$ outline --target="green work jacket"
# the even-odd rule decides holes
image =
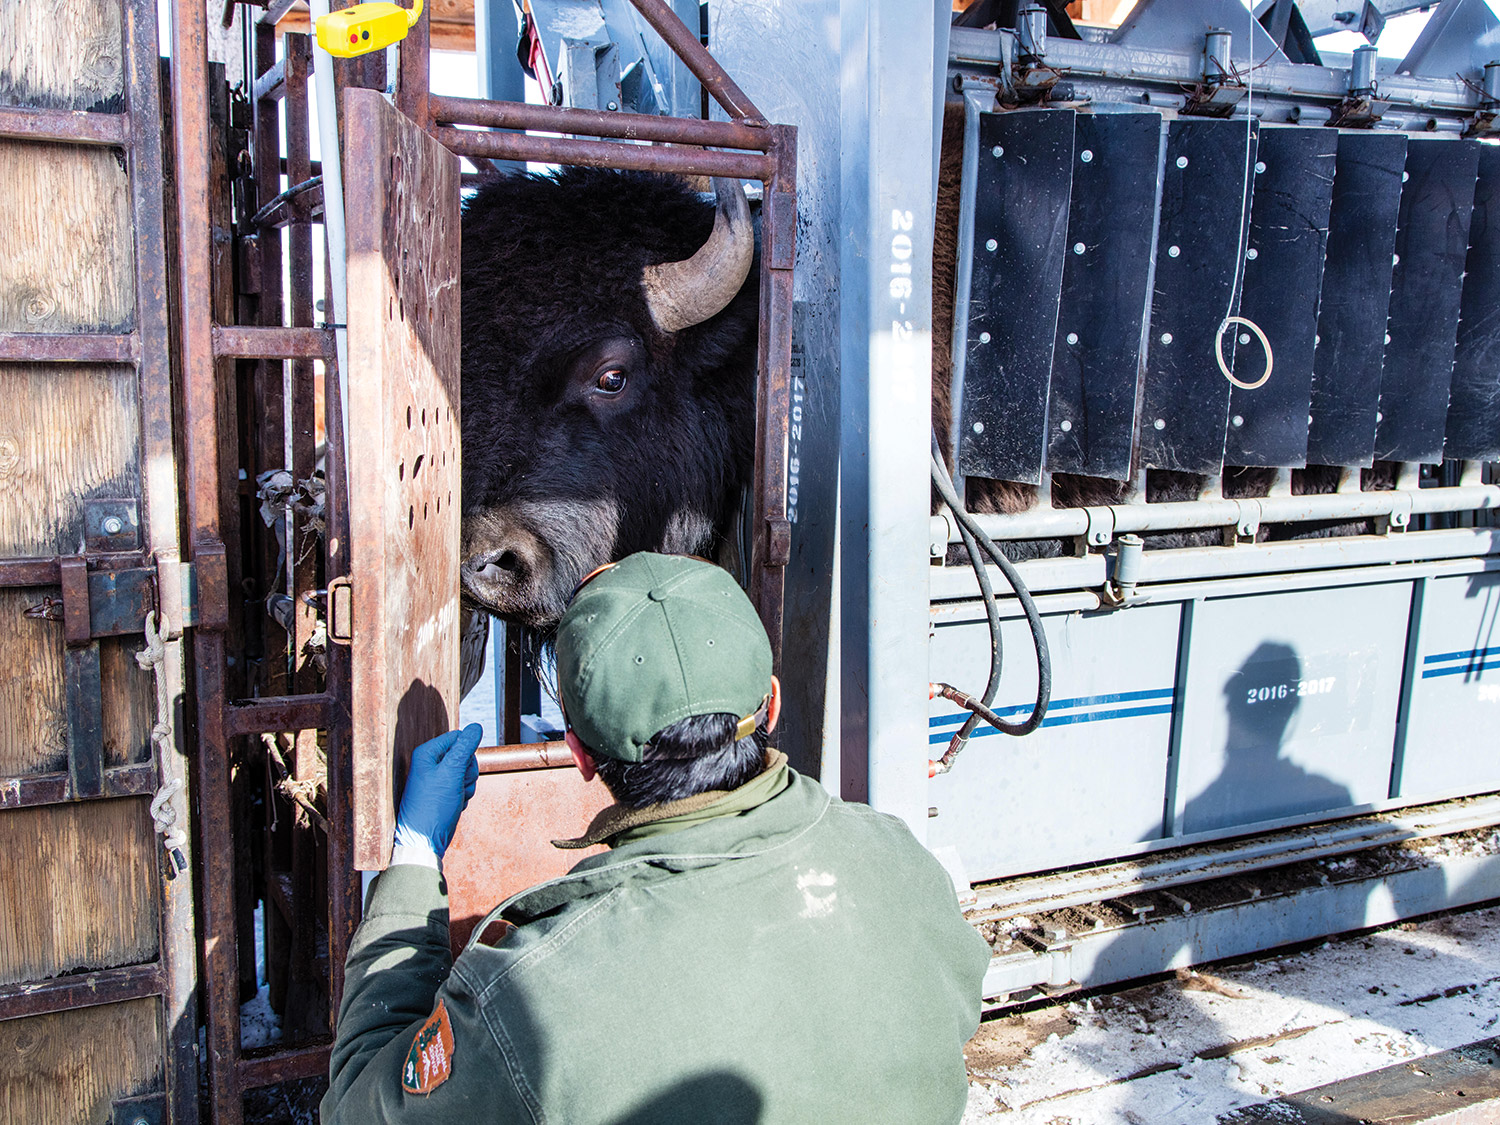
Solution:
[[[949,876],[898,819],[831,798],[821,786],[790,771],[787,787],[760,805],[665,834],[633,838],[506,902],[500,914],[516,927],[494,946],[474,944],[450,962],[446,893],[436,869],[407,865],[392,867],[376,879],[351,950],[322,1123],[428,1122],[581,1125],[748,1125],[959,1122],[967,1097],[963,1046],[976,1028],[989,947],[962,918]]]

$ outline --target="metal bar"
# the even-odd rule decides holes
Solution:
[[[126,115],[52,109],[40,109],[6,106],[0,108],[0,137],[37,141],[124,146],[129,142],[130,122]]]
[[[1500,894],[1500,857],[1470,854],[1453,857],[1419,855],[1414,861],[1359,878],[1300,887],[1290,892],[1265,894],[1224,905],[1153,917],[1146,923],[1071,933],[1064,944],[1046,952],[995,955],[985,975],[981,994],[987,998],[1004,996],[1037,984],[1091,988],[1168,971],[1210,957],[1218,960],[1328,936],[1330,932],[1382,927],[1399,920],[1483,902]],[[1309,884],[1326,872],[1306,871]]]
[[[349,648],[343,645],[330,644],[324,689],[332,700],[326,739],[327,765],[326,816],[329,826],[326,849],[328,952],[330,1025],[335,1027],[341,1002],[346,955],[361,915],[362,879],[353,862],[354,819],[353,814],[352,711],[351,701],[352,669]],[[349,531],[348,490],[342,410],[338,390],[337,359],[324,365],[324,392],[326,432],[326,465],[324,575],[329,582],[349,574]]]
[[[42,586],[59,584],[61,557],[47,558],[30,558],[0,559],[0,587]],[[141,567],[143,560],[139,553],[126,553],[78,556],[86,561],[90,576]]]
[[[1500,508],[1500,485],[1478,485],[1457,487],[1263,497],[1238,500],[1207,500],[1063,509],[1039,508],[1016,514],[972,514],[983,531],[995,540],[1074,537],[1085,534],[1102,519],[1112,522],[1114,533],[1200,529],[1236,525],[1250,519],[1259,524],[1380,518],[1400,513],[1412,515]],[[932,533],[951,543],[961,542],[957,528],[939,516],[932,519]]]
[[[327,1042],[303,1046],[296,1049],[269,1055],[245,1057],[240,1060],[237,1069],[241,1089],[245,1090],[297,1080],[327,1076],[332,1045]]]
[[[697,32],[688,28],[665,0],[631,0],[636,8],[710,95],[733,119],[748,124],[767,124],[762,114],[701,43]]]
[[[271,0],[264,10],[256,16],[256,25],[274,27],[295,7],[298,0]]]
[[[433,136],[453,152],[461,156],[627,169],[769,181],[774,173],[774,163],[766,156],[711,150],[648,146],[498,132],[465,130],[439,126],[431,130]]]
[[[754,509],[750,593],[770,637],[775,670],[779,673],[784,613],[785,567],[790,558],[790,526],[786,510],[787,453],[790,406],[793,282],[796,222],[796,128],[779,124],[772,127],[774,174],[768,185],[762,224],[763,248],[760,277],[760,302],[764,313],[759,323],[755,477],[752,490]]]
[[[305,359],[330,359],[334,352],[332,329],[308,327],[242,326],[216,326],[212,330],[213,349],[215,357],[264,360]]]
[[[243,1106],[236,1068],[239,1051],[238,956],[235,917],[229,746],[223,727],[223,710],[228,589],[224,548],[220,539],[218,393],[213,344],[211,233],[205,201],[209,196],[209,136],[206,10],[200,4],[175,0],[172,7],[172,55],[171,80],[176,204],[179,336],[189,558],[196,564],[202,612],[193,639],[195,704],[198,736],[197,802],[203,883],[201,947],[206,990],[209,1103],[215,1125],[241,1125]]]
[[[108,364],[129,364],[135,362],[141,353],[137,334],[110,334],[88,333],[50,334],[0,332],[0,362],[29,362],[50,363],[63,362]]]
[[[255,80],[253,90],[253,100],[273,102],[282,99],[286,94],[286,60],[282,58],[275,61],[270,68],[259,75]]]
[[[710,146],[751,151],[769,151],[773,140],[770,129],[735,123],[624,113],[433,95],[428,102],[434,123],[514,130],[533,130],[586,136]]]
[[[70,773],[52,773],[25,776],[0,778],[0,809],[31,807],[64,803],[74,798],[71,792]],[[150,763],[111,768],[103,770],[101,790],[94,796],[102,798],[141,796],[153,793],[157,787],[155,766]]]
[[[1500,796],[1488,796],[1409,808],[1335,823],[1320,824],[1209,845],[1180,848],[1143,858],[1076,871],[1012,878],[976,888],[979,900],[965,912],[971,923],[1047,911],[1255,871],[1296,861],[1340,855],[1386,844],[1456,833],[1500,824]]]
[[[397,107],[409,118],[424,129],[430,125],[429,107],[430,85],[430,28],[433,10],[430,5],[408,33],[400,49]]]
[[[66,976],[42,982],[0,985],[0,1021],[39,1015],[142,998],[161,993],[163,984],[163,969],[159,963],[148,963]]]
[[[1048,42],[1047,65],[1061,72],[1065,79],[1082,80],[1093,79],[1121,85],[1158,85],[1182,99],[1181,83],[1196,81],[1202,74],[1203,55],[1160,49],[1146,51],[1118,45],[1052,37]],[[1324,102],[1331,109],[1348,94],[1348,68],[1320,67],[1293,64],[1275,55],[1256,64],[1253,82],[1255,97],[1275,96]],[[1426,116],[1439,112],[1470,117],[1478,108],[1482,93],[1457,78],[1438,78],[1382,73],[1379,79],[1379,98],[1396,108],[1413,110]],[[951,34],[949,65],[973,66],[991,75],[1000,64],[1002,35],[1009,33],[954,27]]]
[[[544,742],[480,748],[476,755],[480,774],[486,774],[569,767],[575,764],[565,741]]]
[[[224,730],[227,738],[254,734],[327,729],[334,712],[333,697],[325,692],[229,702],[224,711]]]
[[[65,656],[67,743],[69,764],[69,796],[73,799],[97,798],[104,795],[104,749],[102,723],[103,697],[99,645],[94,642],[81,647],[68,646]]]

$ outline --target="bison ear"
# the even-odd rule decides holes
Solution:
[[[717,206],[713,229],[706,243],[688,259],[644,267],[642,282],[652,319],[659,330],[668,333],[702,323],[726,308],[740,290],[750,271],[754,255],[754,236],[748,203],[738,181],[714,178]]]

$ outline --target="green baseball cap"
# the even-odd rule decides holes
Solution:
[[[729,712],[745,721],[755,718],[771,691],[772,659],[767,635],[749,599],[726,571],[708,562],[683,556],[638,553],[597,574],[577,591],[559,624],[556,637],[558,687],[569,724],[593,754],[634,763],[642,761],[644,748],[659,731],[687,717]]]

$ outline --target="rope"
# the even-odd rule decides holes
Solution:
[[[173,743],[170,690],[163,668],[166,657],[166,637],[168,626],[165,616],[154,610],[146,615],[143,628],[147,646],[134,655],[140,669],[152,673],[156,695],[156,719],[150,735],[160,761],[164,761]],[[171,860],[169,876],[186,870],[188,863],[182,849],[188,842],[187,834],[177,826],[177,809],[170,801],[183,787],[182,778],[175,778],[158,788],[149,806],[149,812]]]

